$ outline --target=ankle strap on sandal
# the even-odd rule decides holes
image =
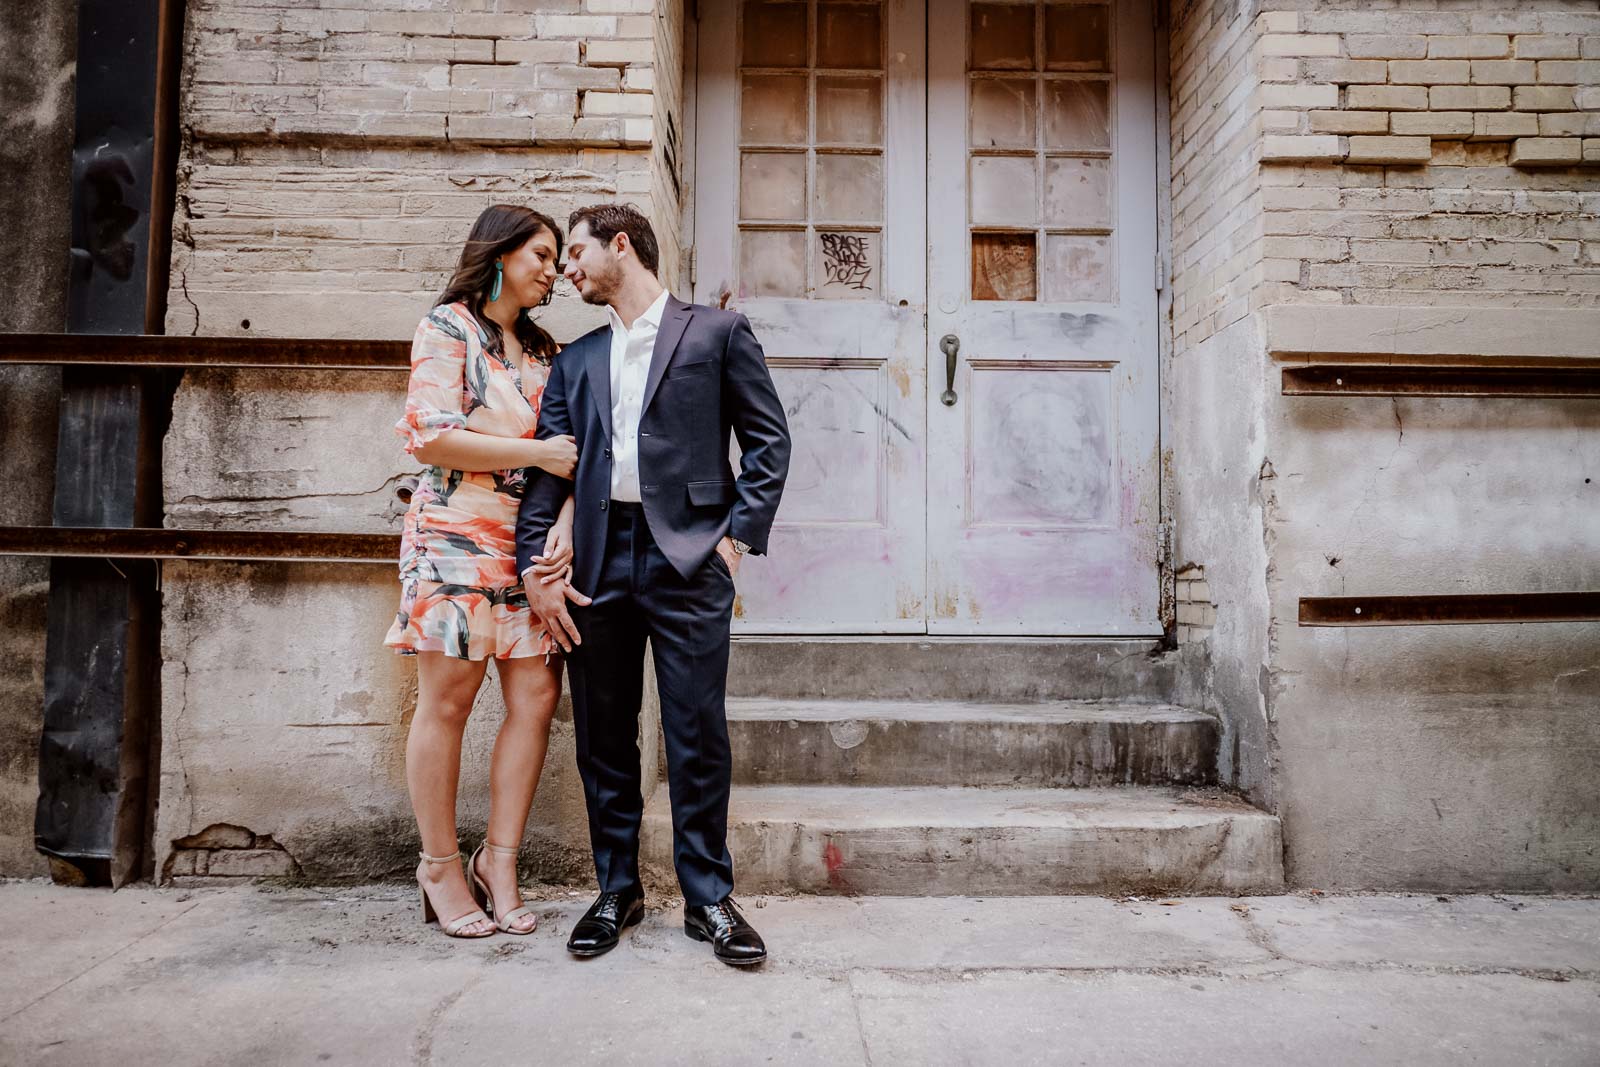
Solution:
[[[459,847],[456,851],[449,855],[440,857],[431,856],[423,851],[419,851],[418,855],[424,862],[436,864],[440,864],[458,860],[460,856]]]
[[[516,855],[520,852],[520,848],[497,845],[485,840],[484,847],[489,851],[500,854]]]

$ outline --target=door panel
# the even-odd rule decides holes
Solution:
[[[734,625],[738,632],[1159,634],[1159,489],[1155,104],[1149,0],[842,2],[838,0],[703,0],[699,9],[694,299],[714,304],[726,297],[753,320],[789,416],[796,449],[769,556],[746,561]]]
[[[997,3],[932,0],[929,60],[929,210],[930,334],[937,371],[928,383],[928,571],[931,632],[1015,634],[1159,634],[1159,486],[1155,111],[1150,10],[1146,1]],[[953,361],[938,346],[948,338],[957,346]]]
[[[715,305],[726,298],[753,321],[789,419],[795,447],[789,479],[767,556],[747,559],[741,571],[735,632],[922,632],[925,627],[925,376],[925,13],[921,3],[703,0],[699,7],[695,267],[694,300]]]

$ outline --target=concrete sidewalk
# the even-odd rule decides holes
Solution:
[[[1132,1064],[1177,1062],[1247,1064],[1600,1064],[1600,899],[1405,896],[1140,899],[1065,898],[945,899],[749,898],[746,909],[773,949],[773,960],[756,972],[727,969],[682,934],[678,909],[658,905],[615,953],[586,963],[568,959],[561,946],[588,895],[541,902],[537,934],[457,943],[421,926],[415,894],[393,887],[73,891],[35,882],[0,884],[0,1063],[11,1064],[569,1064]]]

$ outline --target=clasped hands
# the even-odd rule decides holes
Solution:
[[[570,653],[573,647],[581,643],[581,638],[567,607],[568,602],[584,606],[591,604],[591,598],[576,590],[571,584],[573,550],[571,522],[563,521],[552,526],[548,532],[544,554],[532,558],[533,564],[525,574],[524,583],[532,612],[539,618],[545,630],[565,653]]]
[[[567,607],[568,602],[582,606],[590,605],[592,599],[571,586],[573,549],[571,524],[559,521],[549,530],[544,554],[533,558],[533,563],[526,575],[525,589],[533,612],[565,654],[581,642],[581,637]],[[737,577],[742,557],[734,548],[731,538],[726,536],[716,545],[716,552],[724,560],[731,576]]]

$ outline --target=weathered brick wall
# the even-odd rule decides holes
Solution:
[[[1600,109],[1600,10],[1548,1],[1537,4],[1427,6],[1324,3],[1262,14],[1255,58],[1261,85],[1266,291],[1257,302],[1550,307],[1600,307]]]
[[[690,172],[685,157],[683,60],[684,16],[683,0],[661,0],[655,3],[654,66],[630,61],[623,83],[629,91],[650,91],[654,102],[650,181],[650,197],[660,220],[682,220],[687,212],[685,175]],[[658,225],[663,281],[681,297],[687,299],[689,282],[681,225]],[[652,0],[618,0],[650,6]]]
[[[1183,644],[1204,640],[1210,636],[1216,620],[1216,607],[1213,602],[1203,566],[1190,563],[1175,574],[1175,593],[1174,598],[1178,643]]]
[[[648,67],[655,22],[647,0],[452,0],[416,4],[400,0],[336,0],[313,7],[286,0],[194,0],[189,6],[189,60],[193,74],[184,115],[197,131],[215,137],[320,135],[354,139],[441,140],[468,144],[610,146],[647,144],[651,138],[651,102],[631,96],[649,89],[625,84],[631,66]]]
[[[492,202],[526,203],[552,215],[564,225],[567,213],[580,204],[621,197],[647,203],[650,176],[641,153],[560,148],[521,151],[483,147],[373,145],[196,144],[184,162],[182,213],[176,231],[168,333],[407,338],[447,279],[475,216]],[[540,316],[559,338],[570,338],[597,323],[597,316],[560,284],[555,304]]]
[[[1378,11],[1321,5],[1315,10],[1268,15],[1270,31],[1260,41],[1263,75],[1270,83],[1301,86],[1300,101],[1313,109],[1270,116],[1263,158],[1271,160],[1339,161],[1370,164],[1426,164],[1434,161],[1434,141],[1504,144],[1507,150],[1483,155],[1475,164],[1530,167],[1600,163],[1600,14],[1544,10],[1450,11]]]
[[[1258,137],[1253,45],[1260,32],[1248,4],[1186,0],[1173,4],[1171,32],[1171,107],[1173,310],[1174,351],[1181,354],[1250,312],[1252,295],[1262,281],[1261,181],[1254,148]]]
[[[187,16],[182,124],[185,131],[168,332],[407,337],[447,275],[473,217],[490,201],[526,202],[562,220],[573,207],[603,199],[630,199],[652,214],[663,237],[666,281],[678,281],[677,200],[660,194],[682,180],[676,142],[682,130],[680,61],[681,5],[625,0],[331,0],[314,9],[288,0],[194,0]],[[565,291],[544,315],[557,336],[571,336],[599,320]]]
[[[1174,338],[1180,353],[1257,308],[1280,303],[1554,307],[1600,307],[1600,14],[1592,3],[1458,4],[1273,0],[1267,3],[1178,3],[1173,11]]]

